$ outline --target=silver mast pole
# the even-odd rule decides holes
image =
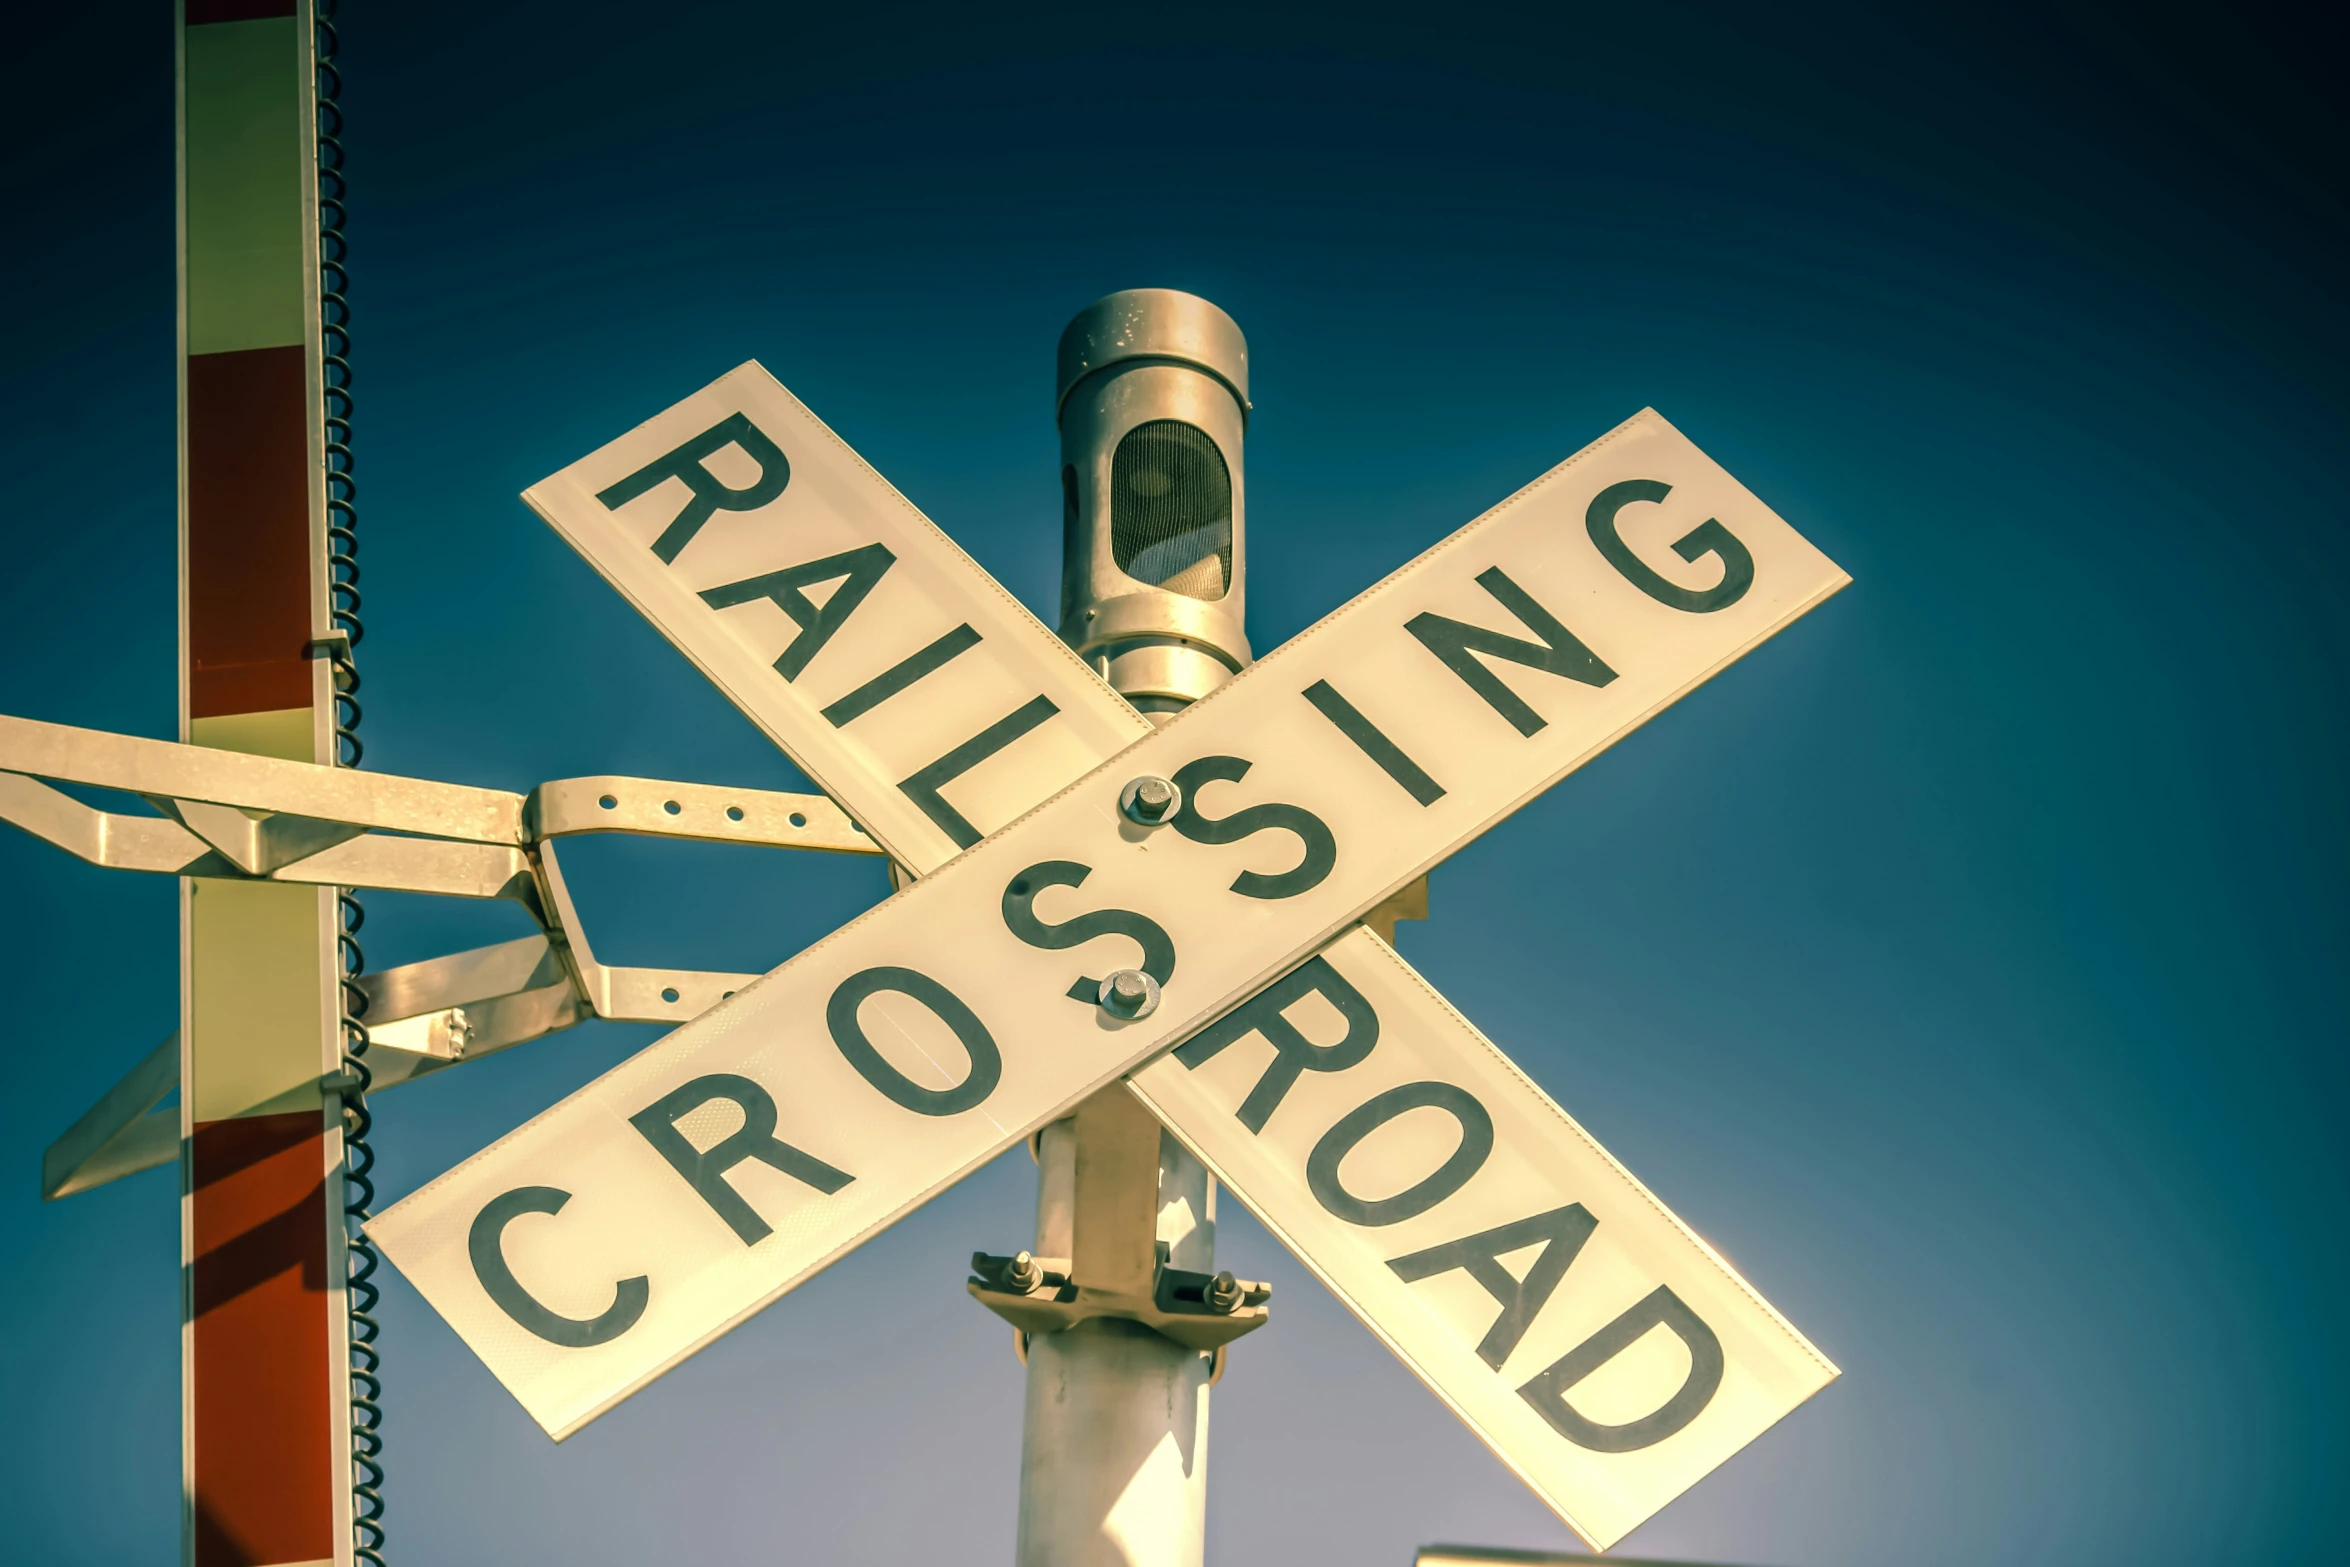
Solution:
[[[1154,722],[1207,695],[1245,665],[1243,439],[1248,409],[1246,340],[1233,320],[1209,301],[1171,290],[1130,290],[1103,298],[1071,320],[1059,344],[1057,410],[1063,452],[1064,552],[1061,635]],[[1022,1567],[1201,1567],[1204,1547],[1209,1390],[1222,1354],[1189,1347],[1134,1319],[1100,1314],[1060,1331],[1029,1334],[1017,1563]],[[1036,1255],[1063,1260],[1082,1293],[1150,1299],[1160,1268],[1213,1272],[1214,1180],[1121,1087],[1110,1088],[1040,1134]]]

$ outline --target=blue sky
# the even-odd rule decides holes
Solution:
[[[1642,405],[1654,405],[1850,571],[1855,587],[1447,864],[1401,950],[1842,1365],[1845,1378],[1625,1542],[1629,1554],[1762,1564],[2338,1558],[2349,1091],[2341,1016],[2346,842],[2339,532],[2345,463],[2342,122],[2320,38],[2278,15],[1597,9],[815,14],[741,6],[353,6],[347,25],[371,766],[508,788],[592,772],[799,787],[787,764],[514,498],[519,490],[748,357],[760,359],[1030,606],[1050,616],[1059,563],[1051,350],[1068,315],[1113,288],[1181,286],[1228,308],[1251,339],[1251,639],[1270,648]],[[1021,1379],[1004,1330],[961,1292],[964,1254],[1024,1239],[1032,1175],[1019,1154],[977,1175],[570,1442],[551,1445],[403,1282],[384,1312],[392,1546],[404,1562],[1003,1559],[1011,1551]],[[8,569],[0,574],[0,712],[159,736],[173,732],[171,51],[165,8],[38,18],[0,149],[11,231],[0,279],[18,305],[0,362]],[[168,1174],[41,1206],[38,1150],[172,1026],[172,890],[0,836],[0,987],[15,1063],[0,1105],[0,1237],[15,1285],[0,1300],[0,1557],[68,1563],[167,1559],[178,1533],[177,1226]],[[1274,1324],[1238,1349],[1213,1406],[1210,1560],[1401,1564],[1431,1539],[1566,1548],[1565,1530],[1262,1231],[1227,1204],[1222,1256],[1276,1286]],[[717,969],[767,968],[881,895],[870,862],[598,839],[571,856],[601,956]],[[378,1107],[386,1192],[406,1192],[653,1037],[651,1028],[594,1024],[389,1095]],[[367,948],[384,965],[523,932],[517,912],[373,898]]]

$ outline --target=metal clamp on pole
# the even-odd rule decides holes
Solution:
[[[1217,1350],[1267,1322],[1271,1285],[1238,1279],[1229,1272],[1207,1273],[1169,1267],[1170,1245],[1156,1243],[1157,1264],[1148,1294],[1134,1294],[1115,1288],[1087,1288],[1072,1277],[1073,1264],[1067,1259],[1036,1257],[1025,1250],[1008,1257],[974,1252],[967,1288],[974,1299],[1027,1335],[1063,1332],[1091,1318],[1114,1317],[1136,1322],[1177,1343],[1202,1352]]]

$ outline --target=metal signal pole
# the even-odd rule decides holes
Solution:
[[[1035,1251],[1012,1257],[974,1256],[973,1294],[1019,1328],[1027,1370],[1018,1567],[1200,1567],[1204,1550],[1209,1393],[1232,1340],[1264,1324],[1269,1287],[1214,1270],[1215,1180],[1121,1085],[1097,1094],[1037,1137],[1040,1178]],[[1059,341],[1056,411],[1063,451],[1064,557],[1061,636],[1139,710],[1159,723],[1231,680],[1252,657],[1244,630],[1246,525],[1243,443],[1249,410],[1246,339],[1231,318],[1206,299],[1152,288],[1110,294],[1074,317]],[[1141,822],[1165,822],[1184,806],[1170,781],[1135,779],[1120,807]],[[1365,922],[1391,940],[1396,920],[1426,917],[1425,877],[1366,914]],[[1124,970],[1104,984],[1134,983],[1128,1005],[1156,1006],[1155,981]]]
[[[1057,397],[1064,511],[1063,637],[1146,715],[1171,715],[1230,679],[1251,657],[1244,632],[1246,341],[1232,318],[1205,300],[1170,290],[1133,290],[1107,296],[1076,316],[1060,338]],[[1203,1560],[1209,1392],[1224,1351],[1196,1348],[1133,1316],[1100,1314],[1026,1337],[1027,1382],[1018,1553],[1019,1567],[1196,1567]],[[1262,1290],[1213,1273],[1215,1181],[1123,1087],[1111,1087],[1041,1133],[1036,1259],[1059,1264],[1078,1303],[1169,1299],[1185,1277],[1207,1279],[1197,1292],[1261,1319]]]

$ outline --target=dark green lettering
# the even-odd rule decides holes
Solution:
[[[764,1088],[747,1077],[720,1072],[695,1078],[629,1118],[635,1127],[747,1245],[754,1244],[772,1232],[771,1228],[724,1178],[727,1171],[746,1159],[756,1159],[828,1195],[848,1185],[854,1177],[774,1137],[779,1108]],[[707,1102],[723,1098],[736,1105],[745,1117],[741,1127],[706,1150],[696,1149],[677,1127],[677,1122]]]
[[[1269,803],[1250,806],[1223,818],[1208,818],[1198,809],[1197,790],[1210,781],[1240,781],[1254,764],[1237,757],[1211,756],[1192,762],[1176,772],[1171,780],[1182,790],[1182,807],[1171,824],[1187,840],[1210,845],[1231,844],[1266,829],[1283,828],[1298,836],[1303,850],[1299,863],[1289,871],[1271,875],[1244,870],[1231,885],[1230,890],[1251,898],[1278,899],[1296,896],[1322,883],[1336,864],[1336,839],[1318,816],[1293,804]]]
[[[1340,1120],[1319,1141],[1309,1155],[1306,1172],[1309,1188],[1327,1211],[1348,1222],[1367,1227],[1391,1225],[1424,1213],[1457,1192],[1482,1167],[1493,1147],[1494,1129],[1488,1112],[1474,1096],[1452,1084],[1424,1080],[1383,1091]],[[1439,1168],[1409,1188],[1385,1199],[1363,1199],[1345,1189],[1338,1172],[1343,1159],[1372,1132],[1411,1110],[1424,1107],[1443,1109],[1460,1124],[1461,1141]]]
[[[686,506],[667,526],[651,547],[663,563],[671,563],[717,510],[746,511],[761,508],[779,497],[789,482],[789,464],[780,449],[743,414],[738,412],[597,494],[598,501],[614,511],[672,477],[684,481],[692,495]],[[703,465],[707,458],[729,444],[739,447],[760,467],[760,476],[751,486],[738,490],[726,485]]]
[[[1479,1356],[1491,1367],[1499,1369],[1533,1323],[1598,1223],[1581,1204],[1573,1204],[1389,1261],[1388,1265],[1404,1282],[1414,1282],[1452,1270],[1465,1270],[1503,1307],[1478,1346]],[[1521,1281],[1502,1266],[1497,1258],[1538,1243],[1543,1246]]]
[[[1049,698],[1040,694],[900,782],[899,789],[962,849],[978,844],[984,835],[939,793],[942,787],[1048,720],[1059,709]]]
[[[1036,896],[1052,887],[1080,887],[1091,873],[1091,868],[1071,861],[1047,861],[1025,869],[1008,882],[1000,904],[1006,928],[1024,943],[1045,950],[1065,950],[1106,935],[1124,936],[1136,942],[1141,952],[1139,967],[1164,987],[1175,971],[1176,955],[1172,940],[1158,923],[1134,911],[1113,908],[1085,913],[1058,924],[1044,923],[1032,911]],[[1065,994],[1091,1007],[1099,1004],[1101,980],[1081,976]]]
[[[1318,954],[1191,1038],[1173,1053],[1188,1069],[1195,1069],[1250,1032],[1260,1034],[1273,1048],[1275,1057],[1237,1110],[1237,1118],[1253,1133],[1261,1133],[1274,1110],[1305,1071],[1342,1072],[1366,1059],[1379,1038],[1380,1022],[1369,1001]],[[1284,1015],[1287,1008],[1318,991],[1340,1014],[1347,1026],[1343,1039],[1331,1046],[1315,1046]]]
[[[865,598],[895,560],[890,550],[877,543],[700,592],[699,596],[710,607],[721,610],[762,598],[776,604],[801,628],[773,665],[786,681],[795,680]],[[807,585],[846,578],[820,607],[802,591]]]
[[[1521,1395],[1562,1437],[1589,1450],[1611,1453],[1629,1452],[1652,1446],[1686,1427],[1707,1405],[1720,1385],[1726,1360],[1718,1337],[1669,1287],[1661,1286],[1519,1389]],[[1691,1367],[1680,1390],[1653,1414],[1618,1426],[1592,1422],[1566,1403],[1565,1393],[1659,1324],[1677,1335],[1691,1354]]]
[[[1587,531],[1603,555],[1629,582],[1657,601],[1689,613],[1709,613],[1733,605],[1749,590],[1755,574],[1752,554],[1717,520],[1711,518],[1673,544],[1674,552],[1692,565],[1707,553],[1718,555],[1723,565],[1723,577],[1712,589],[1692,590],[1673,584],[1640,560],[1623,541],[1617,527],[1617,514],[1627,503],[1663,501],[1672,487],[1655,480],[1627,480],[1606,487],[1594,498],[1587,511]]]
[[[869,1083],[893,1102],[923,1115],[948,1117],[983,1103],[1000,1080],[1003,1065],[997,1045],[975,1014],[939,982],[907,968],[885,966],[863,970],[839,984],[827,1004],[828,1031],[842,1054]],[[927,1089],[906,1078],[874,1048],[859,1022],[858,1009],[865,1000],[883,990],[903,994],[919,1002],[948,1025],[968,1055],[969,1069],[963,1082],[947,1089]]]
[[[1407,630],[1523,735],[1532,736],[1548,723],[1475,655],[1498,658],[1595,687],[1604,687],[1616,678],[1616,673],[1498,567],[1480,573],[1475,581],[1538,635],[1537,643],[1427,612],[1407,621]]]
[[[538,1337],[565,1348],[588,1348],[612,1341],[630,1329],[642,1314],[649,1298],[649,1279],[642,1275],[618,1282],[612,1306],[593,1319],[576,1319],[556,1314],[529,1294],[509,1268],[502,1254],[502,1236],[509,1222],[525,1213],[558,1214],[572,1195],[554,1187],[527,1186],[508,1191],[484,1206],[469,1228],[469,1255],[476,1276],[494,1303],[521,1326]]]

